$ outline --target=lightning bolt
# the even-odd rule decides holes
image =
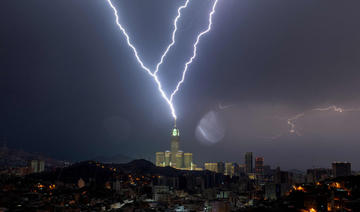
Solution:
[[[153,78],[156,83],[158,87],[158,89],[162,97],[170,107],[171,113],[174,119],[176,120],[177,116],[173,105],[162,88],[162,86],[156,74],[160,65],[162,64],[163,60],[170,49],[175,43],[175,36],[177,29],[177,22],[181,15],[181,10],[187,7],[189,0],[186,0],[185,4],[179,7],[178,10],[178,14],[175,19],[173,25],[174,25],[174,29],[172,35],[172,41],[168,46],[162,56],[160,61],[157,65],[156,71],[153,74],[152,72],[149,68],[145,66],[143,62],[139,56],[137,51],[135,47],[130,40],[130,38],[125,29],[120,23],[119,20],[118,12],[114,5],[113,5],[111,0],[107,0],[107,1],[109,5],[113,10],[114,14],[116,18],[116,23],[119,28],[122,32],[126,38],[127,43],[129,47],[133,50],[134,55],[136,58],[142,69],[143,69]]]
[[[297,116],[292,117],[287,120],[287,124],[290,126],[290,130],[289,132],[293,134],[294,133],[298,135],[298,136],[302,135],[297,131],[296,132],[295,126],[296,128],[295,123],[295,121],[301,117],[305,115],[305,113],[301,113],[299,114],[295,115]]]
[[[184,68],[181,80],[178,83],[175,90],[171,93],[170,100],[172,102],[174,96],[178,91],[182,83],[184,82],[185,78],[188,68],[188,66],[192,63],[195,58],[197,54],[197,46],[199,42],[201,37],[203,36],[211,30],[212,22],[212,16],[214,15],[216,6],[218,2],[218,0],[215,0],[211,11],[209,15],[209,23],[207,29],[203,31],[198,35],[196,40],[194,44],[193,45],[193,54],[190,58],[186,63]]]
[[[232,107],[236,105],[237,104],[223,105],[220,103],[218,105],[219,110],[225,110]]]
[[[174,96],[177,92],[184,81],[185,77],[188,67],[196,57],[197,50],[197,46],[202,36],[207,33],[211,30],[212,21],[212,17],[215,12],[215,8],[217,4],[218,0],[215,0],[211,11],[209,15],[209,23],[208,28],[200,33],[197,37],[196,41],[193,46],[194,49],[192,57],[186,62],[185,67],[183,71],[182,78],[178,83],[175,90],[171,94],[170,99],[166,94],[163,89],[160,81],[157,76],[160,67],[164,60],[164,59],[171,48],[175,43],[175,37],[177,29],[177,24],[178,20],[181,16],[181,10],[187,7],[190,0],[185,1],[184,5],[180,6],[177,11],[177,15],[173,22],[174,29],[172,33],[172,40],[163,53],[161,57],[159,62],[157,63],[155,71],[153,72],[147,67],[145,66],[138,53],[134,45],[130,40],[130,38],[125,29],[120,23],[117,9],[116,9],[111,0],[106,0],[113,11],[116,18],[115,21],[117,25],[125,37],[128,45],[133,51],[135,57],[136,57],[137,61],[143,70],[153,78],[157,85],[159,91],[162,97],[170,107],[171,113],[175,121],[177,118],[176,113],[172,101]]]
[[[156,75],[159,70],[159,68],[163,62],[163,61],[166,56],[168,52],[175,43],[175,36],[177,29],[177,22],[181,15],[181,10],[187,7],[189,0],[186,0],[185,4],[178,8],[178,14],[174,21],[174,30],[172,34],[172,41],[168,46],[162,55],[160,61],[157,63],[156,68],[154,74]]]
[[[322,108],[316,108],[312,110],[319,111],[326,111],[333,110],[335,112],[341,112],[339,113],[345,112],[360,111],[360,108],[350,108],[346,109],[333,105],[328,107]]]
[[[323,108],[316,108],[312,110],[317,111],[325,111],[332,110],[336,112],[340,112],[340,113],[344,111],[344,109],[336,106],[334,105],[331,106]]]
[[[327,111],[332,111],[340,113],[347,112],[360,111],[360,108],[342,108],[335,105],[330,105],[332,106],[316,108],[309,110],[312,111],[322,111],[320,112]],[[288,131],[292,134],[294,133],[298,135],[298,136],[302,136],[301,135],[296,129],[295,121],[300,118],[304,116],[305,116],[306,112],[302,112],[304,113],[297,114],[296,116],[292,117],[287,120],[287,123],[290,127],[290,131]]]

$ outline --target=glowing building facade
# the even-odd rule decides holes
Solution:
[[[183,151],[178,151],[176,155],[176,167],[179,168],[184,168],[184,155]]]
[[[163,152],[156,152],[156,166],[164,166],[165,162],[165,153]]]
[[[222,162],[218,162],[216,163],[204,163],[204,166],[206,170],[212,171],[217,173],[221,173],[224,174],[225,172],[225,164]]]
[[[184,168],[190,169],[192,166],[193,157],[192,153],[184,153]]]
[[[44,171],[45,169],[45,161],[41,160],[31,160],[29,164],[30,172],[33,173],[39,173]]]
[[[179,140],[180,134],[179,136],[179,131],[175,126],[172,131],[171,138],[171,166],[173,167],[177,167],[176,164],[177,158],[177,154],[179,150]]]
[[[236,163],[228,162],[226,163],[225,164],[225,171],[224,175],[230,176],[231,177],[236,176],[240,176],[240,168],[238,164]]]
[[[170,166],[171,156],[171,152],[169,151],[165,151],[165,166]]]
[[[217,172],[218,168],[217,170],[217,163],[204,163],[204,166],[205,170],[214,171],[212,172]]]
[[[199,170],[202,168],[195,168],[197,167],[193,162],[193,154],[191,153],[185,153],[179,149],[180,135],[179,130],[176,126],[172,129],[171,134],[171,140],[170,151],[160,152],[156,152],[156,166],[160,166],[164,167],[166,166],[170,166],[177,169],[188,170]]]

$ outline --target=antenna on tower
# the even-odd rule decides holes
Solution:
[[[176,119],[174,119],[174,128],[176,128]]]

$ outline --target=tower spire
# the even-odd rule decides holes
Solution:
[[[174,119],[174,128],[176,128],[176,119]]]

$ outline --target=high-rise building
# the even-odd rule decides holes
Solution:
[[[206,170],[212,171],[218,173],[224,173],[225,171],[225,164],[223,162],[220,162],[216,163],[205,163],[204,166]]]
[[[193,163],[193,158],[192,153],[184,153],[184,168],[191,169],[192,161]]]
[[[156,166],[170,166],[177,169],[190,170],[202,170],[202,168],[197,168],[196,164],[193,163],[193,154],[191,153],[184,153],[183,151],[179,150],[179,141],[180,139],[179,130],[175,125],[171,132],[171,150],[169,151],[161,152],[157,152],[156,155]]]
[[[332,169],[319,168],[315,168],[313,169],[307,169],[306,180],[307,183],[315,183],[319,181],[322,181],[330,177]]]
[[[229,176],[231,177],[235,176],[239,176],[240,174],[240,168],[238,164],[236,163],[229,162],[225,163],[225,170],[224,174]]]
[[[333,162],[332,165],[332,169],[334,177],[346,176],[350,176],[351,174],[351,163],[347,162]]]
[[[170,166],[171,156],[171,152],[167,150],[166,152],[165,150],[165,166]]]
[[[176,155],[176,168],[184,168],[184,155],[183,151],[178,151]]]
[[[32,173],[36,173],[43,172],[45,169],[45,161],[41,160],[31,160],[29,164],[30,172]]]
[[[246,152],[245,155],[245,172],[248,173],[253,173],[253,153],[251,152]]]
[[[173,167],[176,163],[176,154],[178,153],[179,149],[179,131],[175,126],[172,131],[171,138],[171,162]]]
[[[39,160],[38,163],[39,168],[39,172],[43,172],[45,169],[45,161],[43,160]]]
[[[246,165],[244,164],[239,164],[239,169],[240,173],[244,174],[245,172],[246,174]]]
[[[165,153],[163,152],[156,152],[156,166],[165,166]]]
[[[220,173],[224,174],[225,170],[225,166],[224,162],[220,162],[216,163],[218,164],[218,173]]]
[[[256,157],[255,160],[255,170],[256,174],[260,175],[264,174],[264,158],[262,157]]]
[[[205,170],[214,171],[212,172],[217,172],[217,163],[206,163],[204,164]]]

